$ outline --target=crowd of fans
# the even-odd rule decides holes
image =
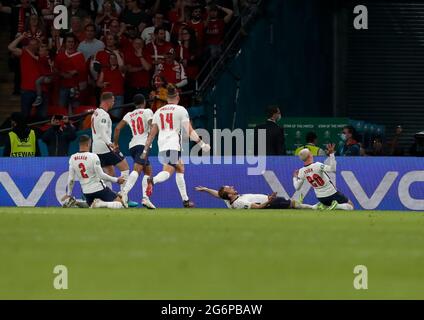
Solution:
[[[183,92],[191,92],[195,87],[195,80],[204,62],[220,55],[222,42],[229,25],[249,1],[237,0],[50,0],[0,0],[0,12],[10,15],[11,25],[11,41],[8,48],[12,56],[12,64],[15,74],[15,94],[20,94],[22,112],[25,118],[47,119],[47,114],[57,114],[70,115],[81,112],[85,106],[95,106],[102,91],[112,92],[116,97],[116,106],[132,101],[134,94],[141,93],[150,99],[152,111],[164,104],[164,89],[167,83],[172,83]],[[53,24],[54,19],[53,8],[58,5],[68,6],[68,16],[69,28],[65,30],[56,30]],[[118,109],[111,115],[117,118],[122,116],[123,110]],[[184,105],[190,106],[190,96],[181,95],[185,98]]]

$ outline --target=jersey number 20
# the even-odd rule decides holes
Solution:
[[[310,184],[315,188],[323,186],[325,183],[323,179],[317,174],[315,174],[311,177],[312,176],[307,176],[307,179]]]

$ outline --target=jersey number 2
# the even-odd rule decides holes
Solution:
[[[307,176],[307,179],[310,184],[315,188],[323,186],[325,183],[323,179],[317,174],[315,174],[311,177],[312,176]]]
[[[78,166],[80,170],[80,175],[81,173],[82,178],[89,178],[87,174],[86,173],[86,169],[84,164],[82,163],[81,162]]]
[[[144,132],[144,128],[143,121],[141,117],[137,117],[137,118],[136,122],[134,119],[131,120],[132,126],[133,135],[137,135],[138,134],[142,135]]]
[[[165,118],[165,115],[161,113],[160,115],[161,123],[161,129],[164,130],[165,128],[165,122],[169,124],[169,129],[172,130],[173,130],[173,114],[171,113],[167,113]]]

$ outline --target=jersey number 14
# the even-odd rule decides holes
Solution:
[[[165,115],[161,113],[160,115],[161,123],[161,129],[164,130],[165,128],[166,122],[169,126],[169,129],[172,130],[173,130],[173,114],[171,113],[167,113],[165,117]]]

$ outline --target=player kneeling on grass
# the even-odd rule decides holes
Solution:
[[[67,194],[61,200],[69,203],[73,202],[72,191],[76,177],[79,180],[82,190],[88,205],[92,208],[106,208],[119,209],[124,207],[121,198],[108,187],[105,185],[104,181],[115,182],[113,183],[123,184],[126,180],[122,177],[117,178],[107,175],[102,169],[99,157],[95,154],[90,152],[91,144],[91,138],[86,135],[82,135],[79,139],[79,152],[71,156],[69,163],[69,170]]]
[[[142,202],[143,206],[149,209],[156,209],[146,194],[147,184],[148,178],[150,178],[152,174],[152,168],[147,158],[144,160],[141,158],[150,129],[153,117],[153,113],[151,109],[145,109],[146,102],[144,97],[141,93],[134,96],[133,101],[136,107],[134,111],[127,113],[117,126],[116,126],[114,134],[114,145],[118,147],[119,143],[120,131],[127,125],[131,126],[132,138],[129,144],[129,150],[134,162],[133,170],[129,176],[125,186],[119,194],[122,198],[125,204],[128,202],[128,194],[135,184],[140,174],[144,171],[145,174],[142,181]]]
[[[348,198],[336,189],[327,173],[332,172],[336,172],[336,162],[334,152],[335,145],[330,143],[327,147],[327,151],[329,155],[329,166],[319,162],[314,162],[313,156],[309,149],[304,149],[299,152],[299,159],[304,162],[304,167],[294,172],[293,177],[293,184],[296,190],[300,190],[305,180],[309,182],[314,189],[316,196],[320,203],[315,205],[313,209],[342,210],[353,210],[353,204]]]
[[[224,200],[228,208],[237,209],[312,209],[312,205],[303,204],[293,200],[281,197],[277,197],[275,192],[271,195],[259,194],[239,194],[233,186],[224,186],[217,190],[212,189],[200,186],[195,188],[198,191],[207,193],[217,198]]]

